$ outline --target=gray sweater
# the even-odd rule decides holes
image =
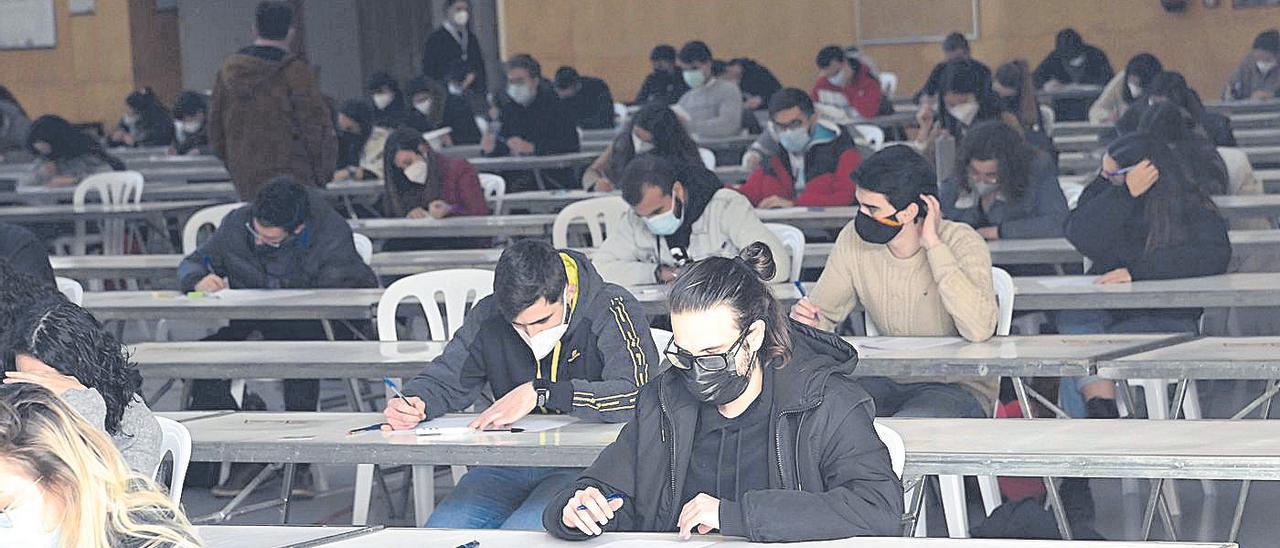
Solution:
[[[152,477],[160,463],[162,457],[161,450],[162,435],[159,424],[148,407],[140,398],[136,396],[125,409],[118,433],[110,437],[131,470],[146,477]],[[106,404],[100,393],[96,389],[69,390],[62,395],[63,399],[87,421],[95,427],[105,432]]]
[[[1068,212],[1068,205],[1058,181],[1056,165],[1046,155],[1038,155],[1030,169],[1028,186],[1020,200],[1014,201],[1006,198],[1003,194],[999,195],[989,210],[984,210],[976,193],[960,189],[959,184],[963,173],[951,174],[940,186],[938,198],[946,219],[964,223],[976,228],[996,225],[1001,239],[1059,238],[1063,236]]]
[[[701,87],[687,91],[678,102],[678,106],[690,115],[689,131],[697,137],[710,138],[735,136],[742,132],[743,102],[741,92],[736,84],[715,77]]]

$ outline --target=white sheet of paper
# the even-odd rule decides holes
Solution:
[[[421,435],[441,435],[445,436],[460,435],[467,435],[480,433],[469,428],[469,424],[476,418],[472,415],[458,415],[437,418],[421,424],[412,432]],[[521,428],[526,433],[533,433],[542,432],[565,426],[576,422],[580,419],[570,416],[553,416],[531,415],[517,421],[510,427]]]
[[[206,295],[209,298],[232,301],[250,301],[272,299],[279,299],[300,297],[311,294],[313,291],[305,290],[277,290],[255,289],[225,289]]]
[[[647,548],[702,548],[714,545],[720,541],[711,542],[699,541],[694,540],[686,541],[676,540],[670,541],[650,540],[646,539],[642,544]],[[619,541],[609,542],[601,545],[597,548],[629,548],[637,545],[637,541],[632,540],[630,541]]]
[[[1049,278],[1041,280],[1038,283],[1043,286],[1049,288],[1074,287],[1085,287],[1094,285],[1096,277],[1060,277],[1056,278]]]
[[[943,346],[953,344],[961,339],[950,337],[926,338],[900,337],[877,337],[866,341],[860,341],[855,345],[861,354],[870,356],[879,353],[918,350]]]

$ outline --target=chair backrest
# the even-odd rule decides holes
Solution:
[[[577,201],[565,207],[557,214],[552,229],[552,244],[557,248],[569,248],[568,235],[568,226],[579,219],[587,223],[591,238],[590,247],[597,247],[602,243],[611,223],[621,222],[622,217],[630,207],[620,196],[609,196]]]
[[[673,337],[673,333],[671,331],[655,328],[651,328],[651,335],[654,341],[655,345],[659,352],[663,351]]]
[[[855,124],[854,128],[868,143],[874,151],[878,151],[883,148],[885,140],[885,134],[883,129],[877,126],[870,124]]]
[[[901,479],[904,469],[905,463],[905,446],[901,437],[897,432],[890,428],[878,422],[874,424],[875,431],[888,450],[891,461],[891,467],[896,475]]]
[[[183,232],[183,253],[188,255],[196,250],[199,244],[198,237],[201,229],[205,226],[211,226],[216,230],[220,225],[223,219],[228,213],[245,205],[245,202],[223,204],[202,209],[193,214],[184,225]]]
[[[1015,287],[1012,278],[1009,273],[999,267],[992,267],[992,273],[993,287],[998,307],[998,321],[995,336],[1008,336],[1011,330],[1015,293]],[[870,315],[864,313],[865,328],[868,336],[879,336],[880,332],[871,320]]]
[[[70,302],[78,306],[82,305],[84,291],[82,285],[75,280],[63,277],[56,277],[55,280],[58,291],[64,295]]]
[[[629,117],[628,109],[623,103],[613,102],[613,109],[616,119],[617,125],[621,126],[625,124]]]
[[[503,210],[502,204],[506,189],[506,183],[504,178],[500,175],[485,173],[479,173],[479,180],[485,195],[486,201],[490,203],[495,214],[501,214]]]
[[[777,223],[765,223],[765,226],[779,238],[789,253],[791,268],[786,281],[799,281],[805,252],[806,240],[804,233],[799,229],[793,226]]]
[[[137,204],[141,202],[144,183],[144,178],[138,171],[120,171],[93,174],[83,179],[74,189],[72,200],[74,206],[83,206],[88,192],[96,192],[101,202],[108,205],[119,205],[129,203]]]
[[[714,153],[710,150],[703,147],[698,148],[699,155],[706,169],[710,170],[714,170],[716,166],[716,158]]]
[[[377,310],[377,326],[380,341],[393,342],[398,340],[396,328],[396,312],[401,302],[410,298],[417,298],[426,317],[431,341],[448,341],[462,325],[465,314],[476,302],[492,293],[494,271],[478,269],[451,269],[421,273],[403,278],[390,285],[382,295]],[[447,327],[440,309],[441,300],[444,305],[444,314],[447,318]]]
[[[365,264],[367,265],[371,264],[374,249],[372,241],[365,235],[358,233],[353,233],[353,243],[357,252]]]
[[[170,452],[173,456],[172,480],[169,489],[169,496],[175,504],[180,502],[186,475],[190,462],[192,450],[192,440],[188,429],[180,423],[171,419],[157,416],[156,419],[159,424],[162,434],[161,449],[161,457]],[[153,479],[159,472],[159,466],[152,473]]]
[[[1041,103],[1038,108],[1040,113],[1042,130],[1048,137],[1052,138],[1054,134],[1054,129],[1056,121],[1056,115],[1052,107]]]
[[[887,72],[881,72],[878,77],[881,86],[882,92],[886,97],[891,98],[895,97],[898,85],[898,77],[895,73]]]

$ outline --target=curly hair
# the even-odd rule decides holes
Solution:
[[[16,270],[6,258],[0,258],[0,335],[8,332],[14,320],[23,310],[41,301],[52,299],[66,299],[53,286],[26,273]]]
[[[998,160],[997,181],[1002,191],[1013,201],[1018,202],[1024,197],[1031,182],[1031,167],[1036,155],[1036,150],[1026,143],[1020,133],[1015,129],[999,121],[989,121],[976,124],[970,129],[962,143],[956,158],[954,171],[959,177],[959,186],[964,190],[972,190],[967,175],[970,162],[974,160],[981,161]]]
[[[137,394],[140,398],[142,378],[130,360],[125,347],[86,310],[63,299],[42,302],[23,311],[4,335],[6,354],[6,369],[14,370],[17,355],[26,355],[37,359],[63,374],[75,377],[85,387],[97,390],[104,399],[106,408],[105,430],[112,435],[118,434],[125,408]]]

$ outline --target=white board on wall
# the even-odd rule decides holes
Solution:
[[[0,0],[0,49],[6,50],[25,49],[52,48],[56,46],[56,29],[54,0]]]

